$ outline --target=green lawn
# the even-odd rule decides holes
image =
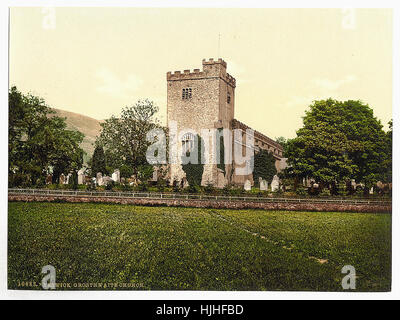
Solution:
[[[342,267],[348,264],[355,266],[357,276],[356,291],[390,291],[391,269],[391,214],[322,213],[249,210],[224,210],[157,207],[140,207],[128,205],[9,202],[8,283],[10,289],[29,289],[33,287],[19,287],[21,281],[30,281],[40,285],[42,277],[41,268],[49,264],[55,266],[57,283],[135,283],[143,290],[304,290],[341,291]]]

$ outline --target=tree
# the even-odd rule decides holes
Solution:
[[[126,179],[131,177],[133,174],[133,170],[130,166],[124,165],[122,165],[119,170],[120,170],[120,175],[121,177]]]
[[[392,146],[393,126],[393,122],[392,120],[388,122],[389,126],[389,129],[387,133],[386,131],[386,141],[385,145],[387,157],[383,164],[384,172],[383,177],[383,181],[386,182],[391,183],[392,181]]]
[[[98,144],[95,148],[92,159],[91,160],[91,172],[93,177],[96,177],[97,173],[100,172],[103,174],[107,174],[106,164],[106,160],[104,152],[103,147],[99,145]]]
[[[58,178],[61,173],[67,174],[73,170],[78,170],[82,163],[84,151],[79,146],[83,139],[84,135],[77,131],[67,130],[66,127],[65,119],[54,115],[54,111],[50,109],[42,98],[29,94],[22,94],[14,85],[9,92],[9,184],[12,186],[26,186],[39,184],[43,184],[45,179],[45,174],[52,171],[54,177],[58,182]]]
[[[138,166],[147,164],[146,155],[146,150],[150,144],[146,139],[146,133],[153,129],[160,127],[159,122],[155,116],[159,109],[153,102],[146,99],[147,100],[140,100],[132,106],[123,109],[119,118],[113,116],[100,125],[103,127],[101,133],[96,142],[104,147],[107,164],[115,168],[119,168],[123,165],[127,165],[133,169],[134,174],[137,174]]]
[[[303,122],[303,127],[297,131],[297,138],[288,140],[286,155],[293,175],[299,178],[308,177],[313,178],[323,186],[330,185],[334,191],[339,182],[354,179],[358,182],[364,183],[367,188],[371,187],[375,182],[383,177],[382,163],[386,158],[385,147],[385,133],[379,120],[374,117],[372,109],[360,101],[349,100],[344,102],[329,99],[314,102],[306,112]]]
[[[267,150],[262,149],[254,155],[254,169],[253,176],[255,184],[259,185],[259,179],[260,177],[268,181],[271,181],[277,172],[275,165],[275,159],[272,153],[267,151]]]
[[[288,140],[282,136],[279,137],[274,140],[281,145],[283,149],[283,156],[285,156],[288,142]]]

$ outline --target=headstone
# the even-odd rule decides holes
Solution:
[[[357,186],[357,184],[354,178],[353,180],[352,178],[351,182],[351,186],[353,190],[355,190]]]
[[[96,179],[97,185],[102,186],[103,184],[103,179],[101,171],[100,173],[99,171],[96,175]]]
[[[153,170],[152,181],[157,181],[158,179],[158,170],[155,169]]]
[[[249,191],[251,190],[251,184],[250,180],[246,180],[244,184],[244,190]]]
[[[51,184],[52,182],[52,175],[50,174],[46,176],[46,184]]]
[[[369,194],[373,194],[374,193],[374,189],[372,186],[370,190],[369,189]]]
[[[97,185],[97,179],[93,177],[91,180],[93,185],[96,187]]]
[[[220,189],[224,188],[227,184],[228,183],[224,173],[222,169],[218,168],[217,169],[217,188],[221,188]]]
[[[267,191],[268,189],[268,182],[266,181],[267,180],[261,179],[260,184],[260,190],[263,191]]]
[[[118,182],[119,184],[120,180],[120,172],[117,168],[112,175],[112,179],[114,182]]]
[[[66,184],[72,183],[72,175],[70,172],[66,177],[65,185]]]
[[[61,174],[59,178],[59,183],[61,184],[65,184],[65,178],[64,174]]]
[[[279,177],[276,175],[275,174],[271,183],[271,191],[274,192],[279,190]]]
[[[78,184],[80,184],[80,185],[85,183],[85,177],[84,170],[82,169],[78,171]]]

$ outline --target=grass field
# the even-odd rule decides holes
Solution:
[[[125,205],[101,204],[37,203],[9,202],[8,283],[10,289],[42,289],[35,286],[21,287],[21,282],[41,283],[43,266],[52,265],[56,268],[56,283],[70,283],[73,289],[92,289],[89,283],[130,283],[142,290],[301,290],[342,291],[341,281],[343,276],[341,270],[344,265],[354,265],[357,274],[356,291],[390,291],[391,273],[391,214],[330,213],[245,210],[230,211],[224,210],[157,207],[141,207]],[[76,287],[80,283],[85,283],[86,287]],[[126,289],[120,285],[119,290]]]

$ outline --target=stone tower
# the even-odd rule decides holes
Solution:
[[[194,69],[192,73],[190,70],[170,72],[167,73],[167,119],[169,128],[174,123],[176,124],[178,133],[199,134],[205,129],[227,128],[231,129],[234,112],[236,80],[226,72],[227,68],[226,62],[221,59],[216,60],[210,59],[207,61],[203,58],[202,65],[204,70]],[[203,185],[210,183],[221,186],[226,183],[226,179],[215,164],[205,164],[202,182]],[[171,164],[171,179],[181,180],[185,175],[180,164]],[[178,155],[182,154],[188,136],[179,135],[177,141]]]

